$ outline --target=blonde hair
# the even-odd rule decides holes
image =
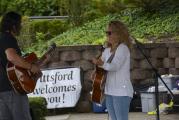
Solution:
[[[128,29],[126,25],[120,21],[112,21],[108,24],[108,28],[109,26],[116,34],[117,32],[117,34],[119,38],[118,41],[119,39],[119,43],[123,43],[127,45],[130,50],[131,46],[131,39]]]

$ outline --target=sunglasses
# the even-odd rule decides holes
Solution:
[[[107,31],[105,32],[107,36],[109,36],[113,33],[111,31]]]

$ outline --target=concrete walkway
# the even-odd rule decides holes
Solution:
[[[71,113],[73,114],[68,114],[53,116],[48,116],[47,115],[46,120],[108,120],[108,114],[104,113]],[[129,120],[157,120],[155,115],[147,115],[146,113],[138,112],[130,112],[129,115]],[[179,120],[179,113],[176,113],[174,114],[160,115],[160,120]]]

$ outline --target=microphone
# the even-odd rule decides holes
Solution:
[[[104,49],[110,47],[112,45],[107,41],[105,41],[103,45],[103,47]]]

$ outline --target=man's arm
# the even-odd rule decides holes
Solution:
[[[31,63],[27,62],[27,61],[17,54],[16,50],[12,48],[8,48],[8,50],[7,48],[5,52],[8,60],[15,65],[21,67],[25,69],[31,69]]]
[[[20,56],[19,56],[14,48],[8,48],[7,50],[6,48],[5,54],[6,52],[7,59],[15,65],[23,68],[26,69],[30,70],[31,72],[35,74],[36,73],[41,73],[39,66],[38,66],[34,64],[28,63],[30,62],[25,61],[25,59],[24,59]]]

